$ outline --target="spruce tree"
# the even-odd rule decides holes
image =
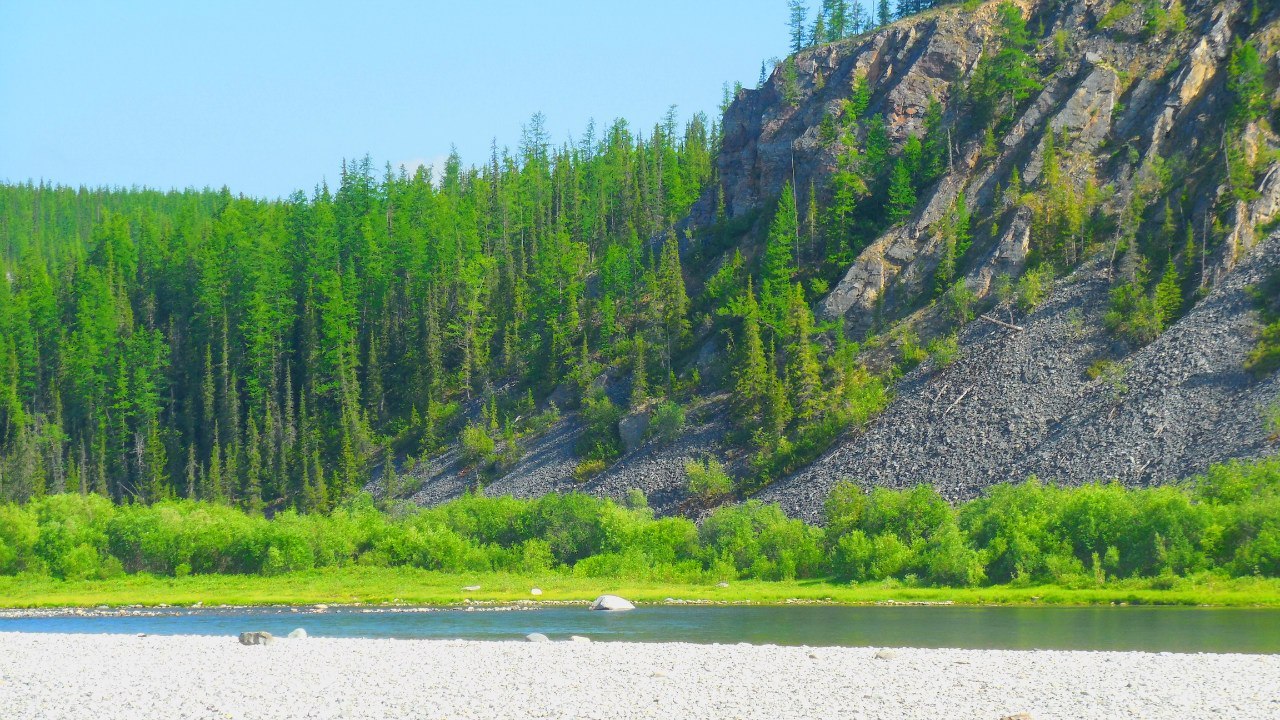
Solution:
[[[901,222],[910,216],[916,204],[917,200],[913,185],[911,173],[906,162],[900,158],[895,164],[890,180],[890,184],[888,192],[888,205],[887,212],[890,222],[895,223]]]

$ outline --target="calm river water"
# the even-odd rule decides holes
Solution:
[[[555,641],[576,633],[600,641],[735,643],[824,646],[884,646],[942,648],[1125,650],[1200,652],[1280,653],[1280,610],[1135,607],[1066,608],[1052,607],[844,607],[822,606],[727,607],[723,606],[643,607],[628,612],[592,612],[579,606],[512,610],[330,608],[323,612],[284,608],[166,610],[110,616],[59,615],[23,618],[0,618],[0,632],[121,633],[231,635],[247,630],[263,630],[282,635],[299,626],[315,637],[405,638],[518,639],[531,632],[543,632]]]

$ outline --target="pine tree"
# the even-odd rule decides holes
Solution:
[[[643,335],[637,334],[634,339],[633,344],[632,382],[630,397],[630,404],[633,409],[642,405],[648,398],[648,389],[646,365],[646,349]]]
[[[779,333],[783,327],[790,295],[791,282],[795,272],[795,243],[798,227],[798,221],[794,193],[791,185],[788,181],[783,187],[768,234],[762,268],[761,295],[760,306],[765,323]]]
[[[819,419],[823,413],[824,403],[822,392],[820,369],[811,340],[813,325],[813,316],[804,298],[804,293],[800,284],[795,284],[793,289],[789,314],[789,334],[792,341],[787,350],[787,378],[788,388],[797,419],[804,423]]]
[[[887,214],[890,222],[895,223],[901,222],[910,216],[916,204],[917,200],[910,171],[906,162],[900,158],[895,164],[891,177],[888,193],[888,203]]]
[[[760,311],[750,279],[744,295],[744,306],[741,313],[741,327],[737,339],[738,360],[735,364],[735,394],[733,399],[735,414],[739,426],[749,428],[758,426],[768,389],[768,369],[760,326]]]
[[[877,7],[877,21],[879,26],[885,26],[892,22],[893,16],[889,0],[878,0]]]
[[[1170,258],[1160,281],[1155,288],[1155,303],[1159,311],[1162,328],[1167,328],[1178,318],[1181,313],[1183,302],[1181,287],[1181,280],[1174,261]]]
[[[806,20],[808,9],[804,0],[788,0],[788,19],[792,53],[801,52],[806,46]]]

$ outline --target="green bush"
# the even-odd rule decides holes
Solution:
[[[697,498],[705,504],[709,504],[733,492],[733,484],[732,480],[725,471],[723,466],[717,459],[709,458],[704,461],[692,460],[686,463],[685,468],[687,482],[686,486],[689,494]]]
[[[494,440],[486,431],[482,425],[471,423],[464,428],[460,435],[460,443],[464,461],[469,465],[475,465],[489,462],[493,457],[496,445]]]
[[[0,507],[0,574],[32,573],[70,580],[105,578],[124,572],[184,575],[215,573],[272,575],[326,567],[409,566],[453,573],[496,571],[691,582],[738,577],[764,579],[831,577],[859,582],[883,581],[965,587],[986,582],[1029,584],[1051,582],[1080,588],[1125,578],[1155,578],[1171,588],[1182,578],[1207,573],[1231,576],[1280,576],[1280,458],[1218,465],[1183,484],[1133,490],[1113,483],[1064,488],[1036,481],[996,485],[974,500],[951,505],[927,484],[901,491],[839,483],[828,496],[824,529],[787,517],[778,506],[755,501],[718,508],[698,526],[682,517],[656,519],[647,507],[627,508],[583,494],[548,495],[534,500],[469,495],[433,508],[400,511],[395,517],[379,511],[365,495],[324,514],[281,512],[269,519],[215,503],[184,501],[118,506],[99,496],[55,495]],[[711,475],[724,471],[710,461],[697,469]]]
[[[650,433],[664,442],[671,442],[678,438],[685,428],[686,416],[684,408],[678,403],[671,401],[664,401],[657,406],[650,425]]]

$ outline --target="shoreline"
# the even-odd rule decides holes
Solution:
[[[0,716],[58,719],[86,717],[291,718],[674,717],[710,717],[989,718],[1012,716],[1095,718],[1276,717],[1280,702],[1269,690],[1280,685],[1280,655],[1018,650],[890,649],[670,643],[327,639],[281,640],[267,646],[242,647],[234,637],[97,635],[0,633]]]
[[[1280,579],[1195,577],[1170,581],[1124,580],[1093,587],[1073,588],[1058,586],[915,587],[894,583],[852,585],[820,580],[788,581],[735,580],[713,584],[697,584],[556,575],[527,576],[498,573],[452,574],[404,568],[354,567],[270,576],[246,575],[193,575],[180,578],[137,574],[102,580],[65,581],[35,576],[0,576],[0,610],[198,607],[203,606],[254,607],[274,606],[453,607],[524,604],[543,606],[586,603],[603,593],[617,594],[639,604],[708,606],[721,605],[959,605],[1008,607],[1143,605],[1201,607],[1280,607]]]

